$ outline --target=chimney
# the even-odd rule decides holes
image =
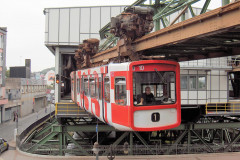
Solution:
[[[29,69],[27,69],[28,71],[28,73],[27,76],[28,74],[27,78],[30,78],[31,72],[31,59],[25,59],[25,67]]]

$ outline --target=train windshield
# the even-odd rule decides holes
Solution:
[[[134,105],[137,106],[159,105],[174,104],[176,101],[176,81],[175,72],[171,71],[157,71],[155,68],[155,71],[141,72],[133,72],[133,91]]]

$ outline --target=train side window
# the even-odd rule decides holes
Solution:
[[[84,78],[82,76],[81,81],[81,87],[80,90],[82,94],[84,91]]]
[[[115,103],[119,105],[126,105],[127,103],[126,84],[126,79],[121,77],[122,78],[115,78]]]
[[[84,78],[84,95],[87,96],[89,95],[88,86],[88,78]]]
[[[81,79],[77,78],[77,93],[80,93],[80,80]]]
[[[91,98],[96,98],[96,79],[94,78],[90,78],[90,86],[89,84],[90,88],[90,94]]]
[[[110,102],[110,82],[109,77],[105,77],[104,80],[104,98],[106,102]]]
[[[74,83],[73,79],[71,81],[72,83],[71,88],[73,92]]]
[[[98,86],[99,92],[99,100],[102,100],[102,84],[101,80],[102,82],[101,77],[98,78],[99,82],[99,88]]]

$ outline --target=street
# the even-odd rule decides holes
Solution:
[[[36,112],[33,113],[27,116],[19,118],[18,121],[18,134],[19,134],[23,131],[30,125],[38,119],[39,119],[46,115],[50,113],[50,105],[51,105],[51,111],[55,110],[55,106],[52,104],[50,104],[49,104],[47,108],[47,113],[45,113],[45,108],[42,108],[40,111]],[[14,139],[14,130],[16,127],[16,122],[15,122],[12,120],[9,121],[1,124],[0,125],[0,137],[8,141],[9,142]]]

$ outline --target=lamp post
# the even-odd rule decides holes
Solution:
[[[110,152],[108,156],[106,157],[110,160],[113,160],[115,157],[114,152],[113,154],[112,144],[110,147]]]
[[[100,146],[99,146],[98,142],[95,142],[93,146],[93,149],[92,150],[96,156],[96,160],[98,160],[98,154],[100,150]]]
[[[125,142],[123,146],[123,151],[126,156],[129,152],[129,146],[128,142]]]

